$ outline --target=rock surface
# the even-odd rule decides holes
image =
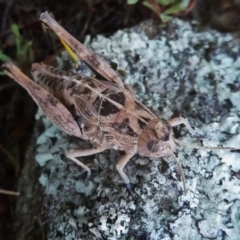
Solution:
[[[39,111],[36,117],[43,131],[36,129],[37,133],[41,132],[32,142],[18,189],[21,193],[18,201],[16,213],[16,226],[18,238],[33,234],[52,240],[89,239],[165,239],[183,240],[190,239],[213,239],[238,240],[240,233],[240,174],[240,151],[206,150],[197,150],[193,148],[179,147],[176,153],[183,167],[188,191],[186,195],[183,194],[181,178],[177,167],[171,157],[165,157],[158,160],[152,160],[137,155],[126,165],[125,170],[133,185],[133,195],[129,194],[115,168],[117,162],[122,153],[113,150],[81,159],[93,170],[88,186],[84,183],[86,175],[79,166],[64,156],[65,150],[73,148],[82,149],[90,147],[88,142],[67,135],[59,130]],[[166,26],[159,26],[150,21],[128,30],[119,31],[110,38],[99,36],[92,42],[86,41],[87,45],[126,74],[124,81],[132,86],[138,98],[161,118],[168,119],[183,114],[200,134],[205,135],[203,139],[193,138],[184,127],[175,127],[175,137],[196,145],[213,146],[221,145],[240,148],[240,48],[228,34],[222,34],[212,30],[200,31],[196,22],[191,23],[174,19]]]

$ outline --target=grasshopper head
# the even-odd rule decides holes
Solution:
[[[143,156],[156,158],[168,155],[170,155],[170,152],[174,152],[175,150],[175,144],[174,140],[173,131],[171,125],[164,121],[159,119],[152,119],[148,124],[143,130],[140,136],[139,135],[138,146],[138,153]]]

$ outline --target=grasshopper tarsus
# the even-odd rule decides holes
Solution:
[[[133,196],[134,194],[132,187],[132,184],[130,183],[126,184],[125,185],[130,195]]]

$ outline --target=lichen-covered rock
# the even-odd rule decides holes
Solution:
[[[113,150],[92,156],[82,158],[83,162],[92,168],[92,175],[88,184],[85,183],[86,173],[76,164],[64,156],[65,150],[73,148],[80,149],[89,148],[89,143],[67,135],[56,128],[40,111],[36,117],[44,126],[44,131],[37,137],[35,158],[40,167],[40,172],[37,176],[38,182],[36,187],[41,190],[41,205],[35,206],[27,205],[24,213],[20,206],[24,201],[24,194],[20,197],[16,213],[20,216],[28,211],[31,217],[32,208],[39,208],[38,223],[44,225],[47,239],[152,239],[175,239],[219,239],[238,240],[240,235],[239,201],[240,197],[240,151],[208,150],[197,150],[193,148],[179,147],[176,153],[183,167],[186,178],[187,194],[183,194],[182,183],[177,167],[170,156],[155,160],[135,155],[127,165],[125,169],[133,185],[133,195],[129,194],[115,168],[117,162],[122,153]],[[86,43],[106,59],[126,74],[125,83],[132,85],[139,99],[156,113],[160,118],[169,119],[181,113],[185,115],[198,132],[204,135],[203,139],[192,138],[184,127],[174,129],[177,138],[196,145],[213,146],[221,145],[240,148],[240,47],[234,43],[230,35],[210,30],[200,32],[196,23],[185,22],[174,18],[167,26],[155,25],[151,22],[146,22],[130,30],[119,31],[110,38],[99,36],[91,44],[87,39]],[[22,234],[31,224],[28,218],[17,232]],[[23,194],[27,187],[22,183],[18,188]],[[32,187],[31,198],[37,198]]]

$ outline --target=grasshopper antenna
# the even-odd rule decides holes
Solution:
[[[174,141],[180,145],[182,145],[188,147],[197,149],[210,150],[236,150],[235,148],[229,147],[209,147],[203,146],[192,144],[188,142],[182,141],[175,139],[176,140]]]
[[[236,150],[235,148],[229,147],[209,147],[203,146],[192,144],[188,142],[182,141],[175,139],[175,141],[177,144],[192,148],[198,149],[209,150]],[[186,188],[186,182],[184,172],[181,165],[179,161],[172,151],[170,151],[170,153],[176,164],[177,164],[180,171],[181,176],[183,181],[183,187],[185,195],[187,193]]]

